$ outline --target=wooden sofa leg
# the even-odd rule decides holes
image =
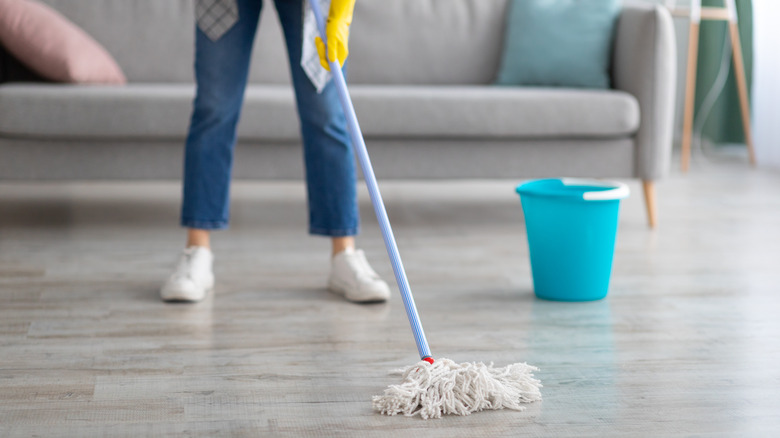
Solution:
[[[655,190],[654,181],[650,180],[642,180],[643,188],[646,207],[648,220],[648,224],[651,229],[655,229],[657,224],[657,211],[656,194]]]

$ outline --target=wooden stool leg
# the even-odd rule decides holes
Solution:
[[[650,180],[643,180],[642,182],[648,220],[648,224],[651,229],[655,229],[657,225],[657,211],[656,194],[655,190],[654,181]]]
[[[739,98],[745,142],[748,149],[750,164],[755,167],[756,163],[751,128],[750,111],[743,56],[737,23],[733,21],[729,23],[729,29],[733,54],[733,63],[735,71],[735,76]]]
[[[681,168],[683,172],[689,170],[689,163],[691,152],[692,130],[694,110],[698,51],[699,29],[699,23],[691,21],[689,29],[689,37],[687,65],[683,128],[681,147]]]

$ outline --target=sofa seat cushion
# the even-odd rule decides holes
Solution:
[[[640,117],[638,102],[633,96],[625,92],[610,90],[579,90],[571,89],[483,86],[356,86],[352,92],[354,103],[362,127],[367,135],[380,137],[491,138],[609,138],[630,136],[638,130]]]
[[[5,84],[0,87],[0,136],[15,136],[35,138],[101,138],[134,140],[143,139],[183,139],[186,135],[192,108],[195,86],[188,84],[129,84],[121,87],[37,84]],[[289,86],[273,86],[251,87],[248,91],[243,117],[253,123],[242,123],[241,136],[275,139],[295,138],[298,134],[298,124]]]
[[[611,90],[582,90],[543,88],[515,88],[484,86],[379,86],[357,85],[350,89],[365,137],[372,138],[519,138],[614,138],[632,136],[638,128],[640,115],[636,99],[628,93]],[[5,84],[0,87],[0,136],[42,138],[182,139],[186,134],[195,87],[188,84],[131,84],[121,87],[36,84]],[[296,140],[299,136],[299,125],[291,89],[283,85],[253,85],[248,88],[238,137],[245,140]]]

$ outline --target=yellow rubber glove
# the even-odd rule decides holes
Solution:
[[[329,13],[326,24],[326,33],[328,45],[327,59],[326,60],[324,43],[320,37],[316,37],[315,41],[320,57],[321,64],[326,70],[330,71],[328,60],[333,61],[338,60],[342,68],[348,55],[348,49],[349,27],[352,21],[355,0],[331,0]]]

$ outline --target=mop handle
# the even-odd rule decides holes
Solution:
[[[381,231],[403,301],[421,359],[432,361],[430,351],[417,311],[384,205],[378,186],[359,124],[347,88],[344,76],[338,61],[329,61],[330,68],[344,112],[352,141],[357,153],[358,158]],[[327,44],[325,29],[325,23],[318,0],[308,0],[315,16],[319,33],[326,48]]]

